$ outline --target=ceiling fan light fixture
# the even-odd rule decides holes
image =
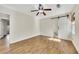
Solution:
[[[41,13],[44,11],[42,10],[37,11]]]
[[[45,16],[46,16],[45,10],[46,11],[51,11],[53,9],[47,8],[49,9],[44,9],[42,4],[39,4],[38,9],[39,10],[31,10],[31,12],[33,12],[38,11],[36,15],[36,16],[41,13]]]
[[[60,8],[60,4],[57,4],[57,8]]]

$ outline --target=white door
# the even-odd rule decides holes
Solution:
[[[58,38],[67,39],[68,39],[71,34],[71,24],[70,20],[66,17],[61,17],[63,18],[59,18],[58,25],[59,26],[58,33]]]

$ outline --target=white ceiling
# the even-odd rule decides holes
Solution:
[[[61,7],[59,8],[56,7],[56,4],[43,4],[44,8],[51,8],[53,10],[51,11],[46,11],[46,14],[48,15],[45,16],[41,14],[40,13],[37,17],[36,14],[38,12],[32,12],[30,11],[38,8],[38,4],[6,4],[3,6],[6,6],[14,10],[25,13],[28,15],[38,18],[41,18],[39,19],[52,16],[61,14],[66,13],[71,11],[74,6],[73,4],[61,4]]]

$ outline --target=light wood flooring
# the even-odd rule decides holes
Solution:
[[[74,46],[71,41],[60,39],[53,38],[45,36],[40,36],[42,35],[38,36],[28,39],[18,42],[14,43],[10,45],[10,49],[9,53],[16,54],[77,54],[77,52]],[[49,41],[49,39],[50,39],[50,40]]]
[[[0,54],[3,54],[8,53],[9,49],[9,46],[8,48],[7,43],[5,37],[4,39],[0,39]]]

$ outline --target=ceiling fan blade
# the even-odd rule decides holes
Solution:
[[[43,13],[46,17],[46,13],[44,12]]]
[[[46,11],[51,11],[53,9],[43,9]]]
[[[34,12],[39,10],[31,10],[31,12]]]
[[[35,15],[37,16],[39,13],[39,12]]]

